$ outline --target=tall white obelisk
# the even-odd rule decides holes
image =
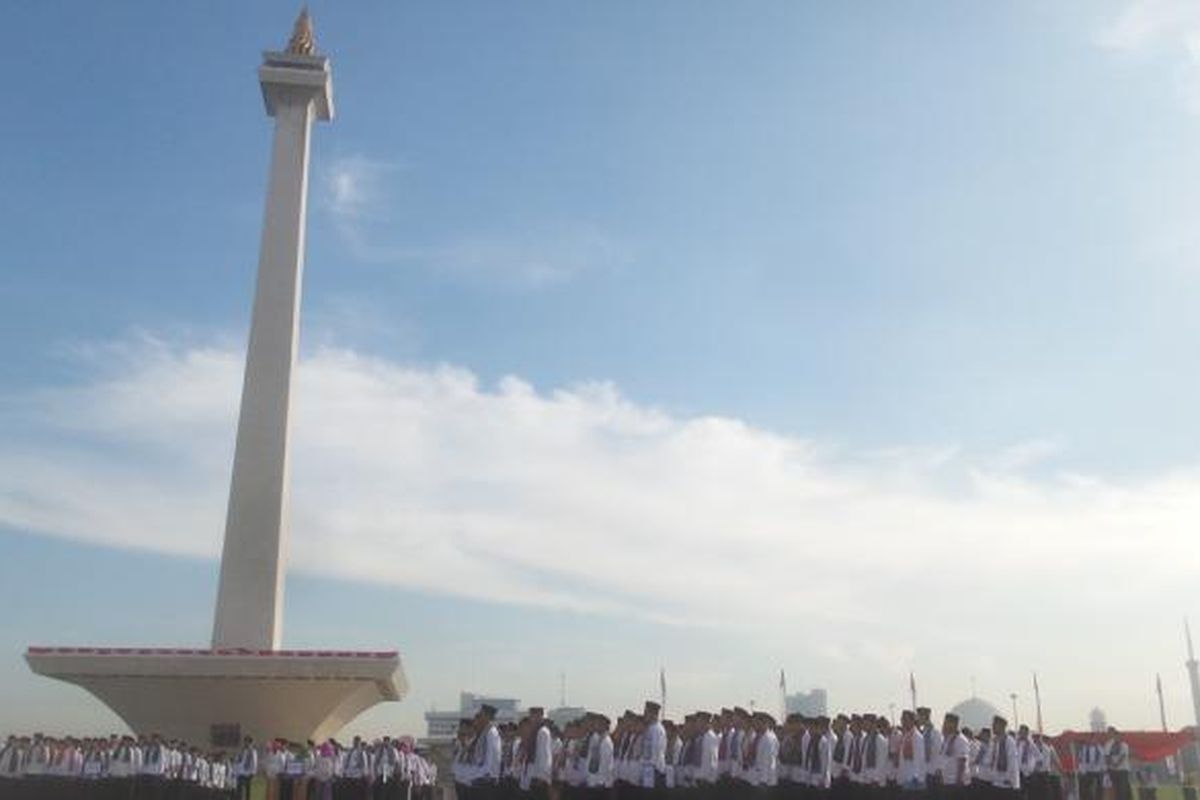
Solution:
[[[361,712],[381,702],[399,701],[408,690],[399,652],[392,650],[352,651],[331,648],[303,651],[280,649],[288,523],[288,425],[290,392],[296,356],[304,243],[309,140],[313,120],[333,118],[329,60],[316,54],[310,18],[302,11],[286,51],[265,53],[259,78],[268,114],[276,120],[257,282],[237,438],[212,649],[30,646],[24,657],[34,673],[79,686],[101,700],[139,734],[157,733],[197,745],[236,749],[246,734],[261,742],[278,737],[298,741],[329,738]]]
[[[284,583],[289,525],[289,404],[297,349],[306,220],[306,205],[311,127],[314,119],[331,120],[333,113],[329,59],[316,54],[311,22],[306,8],[301,14],[286,52],[267,52],[258,74],[268,115],[276,119],[256,289],[242,395],[213,634],[213,647],[277,651],[281,645]]]

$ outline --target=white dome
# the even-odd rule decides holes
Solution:
[[[994,717],[1001,714],[998,708],[988,702],[977,697],[972,697],[957,704],[950,711],[959,717],[961,727],[969,728],[976,733],[983,728],[990,728]]]

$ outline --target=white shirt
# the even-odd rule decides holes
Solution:
[[[586,785],[593,788],[608,788],[613,785],[614,773],[614,746],[611,736],[607,733],[594,734],[589,738],[586,773]]]
[[[847,777],[850,772],[853,743],[855,737],[847,727],[839,735],[835,730],[831,735],[832,748],[831,763],[831,769],[834,777]]]
[[[974,742],[971,763],[973,780],[983,783],[990,783],[992,779],[991,766],[991,754],[992,744],[991,740],[978,739]]]
[[[903,732],[900,740],[899,759],[897,781],[902,787],[911,787],[924,784],[926,774],[925,755],[925,741],[922,732],[914,728]]]
[[[535,734],[533,760],[527,764],[528,777],[531,782],[535,780],[550,783],[552,778],[553,746],[552,736],[548,727],[542,725]]]
[[[15,743],[5,746],[0,752],[0,776],[8,778],[15,778],[21,775],[26,755],[23,749],[19,745]]]
[[[966,786],[971,780],[969,764],[970,752],[970,745],[964,734],[958,732],[952,736],[943,739],[937,761],[944,784],[950,786]]]
[[[48,772],[50,759],[49,747],[44,743],[32,745],[26,757],[24,768],[24,775],[37,776],[44,775]]]
[[[136,747],[131,745],[121,744],[115,750],[109,764],[109,775],[116,777],[129,777],[137,774],[137,764],[135,755]]]
[[[818,734],[818,741],[815,756],[816,760],[808,766],[809,784],[818,788],[830,788],[832,781],[832,746],[833,733]]]
[[[353,779],[363,778],[371,775],[371,758],[364,746],[360,745],[351,749],[346,755],[343,768],[343,773],[345,777]]]
[[[751,781],[754,785],[772,787],[777,785],[777,764],[779,745],[777,736],[773,730],[768,729],[757,737],[756,747],[753,764],[753,772]]]
[[[235,775],[241,777],[252,777],[257,774],[258,766],[258,758],[257,751],[252,747],[244,747],[239,753],[235,764],[234,771]]]
[[[653,768],[655,772],[661,773],[665,772],[666,764],[666,751],[667,739],[665,729],[660,721],[656,720],[647,726],[644,733],[643,746],[643,762]]]
[[[273,749],[268,751],[265,758],[264,769],[266,776],[273,779],[283,773],[285,767],[287,756],[286,752],[280,749]]]
[[[1078,764],[1078,771],[1083,774],[1105,772],[1105,763],[1103,750],[1099,744],[1090,742],[1080,745],[1077,758]]]
[[[888,738],[877,730],[867,733],[864,743],[863,758],[863,770],[866,782],[879,786],[885,786],[890,775],[889,744]],[[871,756],[874,755],[875,764],[871,764]]]
[[[1107,750],[1107,763],[1109,768],[1115,771],[1130,772],[1130,752],[1128,744],[1123,741],[1114,739],[1108,743]]]
[[[931,725],[923,733],[925,747],[923,755],[926,761],[926,775],[935,775],[941,767],[940,753],[942,749],[943,735],[939,729]]]
[[[701,735],[700,748],[700,763],[693,775],[694,780],[701,783],[715,783],[719,777],[719,767],[718,760],[720,740],[715,732],[710,727]]]
[[[1007,733],[1002,736],[993,738],[993,743],[991,749],[991,773],[993,786],[1011,789],[1019,789],[1021,785],[1020,756],[1015,737],[1011,733]],[[1007,762],[1002,764],[1002,759]]]

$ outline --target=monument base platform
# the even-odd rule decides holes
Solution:
[[[187,649],[29,647],[25,657],[34,673],[80,686],[101,700],[138,734],[158,733],[200,746],[235,748],[246,734],[260,742],[277,737],[298,741],[327,739],[362,712],[380,702],[401,700],[408,688],[398,652],[316,651],[191,650]]]

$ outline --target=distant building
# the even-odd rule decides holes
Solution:
[[[1103,732],[1107,730],[1108,726],[1107,718],[1105,713],[1101,708],[1097,707],[1092,709],[1089,715],[1089,727],[1092,732]]]
[[[994,717],[1001,715],[999,709],[992,704],[978,697],[971,697],[955,705],[950,712],[958,716],[961,726],[976,732],[985,728],[991,728]]]
[[[788,714],[800,714],[811,717],[827,714],[828,704],[827,690],[818,688],[806,693],[793,693],[785,696],[785,709]]]
[[[483,704],[489,704],[497,708],[497,723],[517,722],[523,713],[519,699],[513,698],[491,697],[463,691],[460,695],[460,709],[449,711],[431,710],[425,714],[427,729],[425,743],[448,742],[454,738],[460,719],[475,716]]]
[[[588,710],[582,707],[562,706],[547,711],[546,715],[554,724],[560,728],[584,715]]]

